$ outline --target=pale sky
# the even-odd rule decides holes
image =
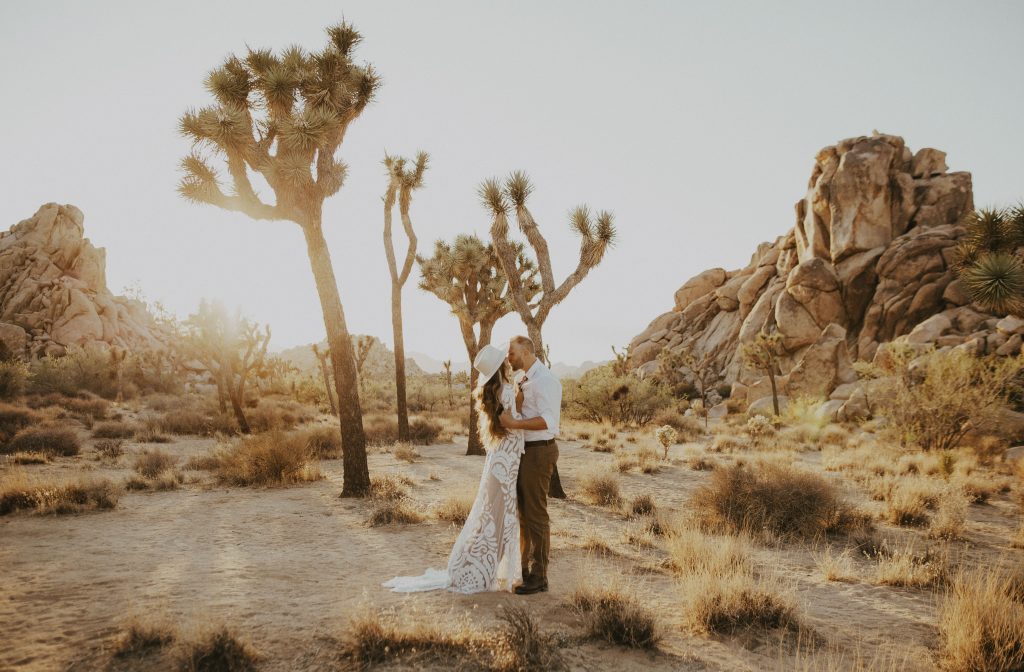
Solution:
[[[351,127],[339,154],[351,168],[345,188],[325,204],[324,223],[350,331],[377,335],[391,345],[390,286],[381,237],[384,152],[411,155],[421,148],[433,155],[426,186],[413,201],[412,217],[425,254],[435,239],[469,231],[486,237],[489,222],[474,193],[480,180],[523,168],[537,185],[531,208],[549,242],[558,280],[574,269],[578,242],[568,229],[567,211],[579,203],[615,212],[619,244],[551,316],[544,330],[554,360],[570,363],[611,358],[610,345],[624,345],[658,314],[671,308],[674,289],[706,267],[743,267],[758,243],[787,232],[820,147],[874,130],[903,136],[913,151],[926,146],[945,150],[950,169],[973,172],[976,204],[1008,205],[1024,197],[1024,87],[1024,2],[533,2],[188,2],[8,2],[0,5],[0,67],[4,81],[0,131],[0,227],[31,216],[45,202],[73,203],[84,211],[87,237],[107,250],[107,283],[116,294],[131,284],[184,318],[205,297],[218,298],[273,328],[272,350],[320,340],[325,330],[300,229],[290,222],[264,222],[185,201],[177,195],[178,162],[190,149],[176,129],[182,111],[212,103],[203,77],[226,56],[253,47],[320,49],[325,27],[347,17],[365,36],[356,57],[374,64],[385,81],[378,98]],[[466,360],[455,319],[439,300],[415,288],[416,271],[405,289],[406,350]],[[498,324],[496,342],[525,331],[514,314]]]

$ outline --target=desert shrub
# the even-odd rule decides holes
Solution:
[[[371,477],[370,492],[370,497],[377,500],[390,501],[394,501],[404,499],[408,497],[408,493],[404,486],[411,485],[411,480],[400,475],[392,474],[385,474]]]
[[[720,434],[715,436],[708,448],[710,452],[720,453],[724,452],[729,453],[742,450],[748,447],[747,442],[742,438],[729,434]]]
[[[750,417],[747,421],[745,427],[745,432],[750,438],[753,444],[757,447],[762,447],[776,435],[777,431],[775,427],[769,419],[762,415],[758,414]]]
[[[584,627],[588,636],[629,648],[653,649],[661,637],[659,626],[655,613],[642,604],[633,594],[617,586],[614,582],[598,581],[592,583],[580,584],[569,597],[569,604],[584,619]]]
[[[738,569],[722,574],[710,574],[705,571],[698,571],[682,579],[679,585],[684,601],[684,622],[692,631],[711,634],[729,634],[745,629],[787,628],[797,623],[793,601],[772,581],[758,576],[748,569]]]
[[[823,428],[818,436],[819,443],[824,446],[834,446],[841,447],[846,445],[849,438],[849,431],[841,425],[832,424]]]
[[[649,474],[657,473],[661,467],[661,460],[656,450],[648,446],[641,446],[636,452],[637,462],[637,466],[642,473]]]
[[[153,443],[164,444],[174,442],[171,437],[163,433],[157,428],[153,426],[147,426],[136,430],[133,439],[139,443]]]
[[[458,525],[464,524],[471,510],[475,497],[474,493],[467,492],[448,496],[441,502],[437,506],[434,511],[437,518],[444,521]]]
[[[112,439],[121,439],[133,437],[136,431],[136,427],[128,423],[117,421],[109,421],[97,424],[93,427],[92,434],[93,438]]]
[[[619,425],[643,426],[650,422],[659,409],[666,407],[672,401],[664,390],[649,379],[642,380],[634,375],[617,375],[612,364],[605,364],[589,371],[577,380],[563,381],[563,404],[568,416],[598,422],[610,422]]]
[[[228,413],[221,413],[212,409],[184,408],[169,412],[156,420],[154,426],[160,431],[175,435],[184,435],[213,436],[218,433],[231,435],[237,433],[237,426],[234,419]]]
[[[79,454],[80,450],[80,443],[78,437],[73,431],[47,427],[25,429],[17,433],[0,451],[13,453],[18,452],[39,452],[51,455],[72,456]]]
[[[124,453],[123,446],[123,441],[119,439],[105,439],[95,442],[94,447],[97,452],[103,457],[108,458],[116,458],[120,456]]]
[[[615,468],[620,472],[624,473],[639,465],[634,453],[628,451],[624,451],[616,454]]]
[[[648,494],[642,494],[633,498],[629,503],[627,510],[627,515],[632,516],[636,516],[653,514],[657,508],[654,500],[652,496]]]
[[[272,430],[265,433],[245,437],[217,456],[218,462],[215,474],[219,481],[240,486],[265,485],[283,485],[321,479],[322,475],[311,463],[314,458],[307,443],[298,435],[285,433],[279,430]]]
[[[393,444],[398,441],[398,434],[397,419],[391,416],[369,416],[364,419],[364,430],[366,434],[368,443],[379,446]],[[410,421],[410,442],[419,445],[429,445],[438,441],[444,434],[444,426],[435,420],[419,417],[412,417]]]
[[[288,400],[284,401],[276,399],[260,399],[256,408],[245,411],[246,417],[251,429],[255,434],[272,430],[292,430],[298,425],[312,420],[314,416],[309,407],[294,401]]]
[[[922,553],[917,552],[909,542],[905,546],[898,548],[883,547],[875,556],[877,562],[875,582],[879,585],[924,588],[940,585],[947,580],[949,569],[947,558],[928,549]]]
[[[438,442],[444,432],[444,428],[442,424],[431,419],[419,417],[410,418],[410,439],[412,443],[420,445],[429,445]]]
[[[579,491],[595,505],[608,506],[621,506],[622,500],[618,478],[613,472],[603,472],[591,471],[582,475],[578,485]]]
[[[113,655],[117,658],[123,658],[144,655],[156,649],[160,649],[172,643],[178,635],[173,628],[167,624],[144,621],[133,621],[124,627],[113,648]]]
[[[393,456],[397,459],[411,463],[415,462],[420,456],[420,455],[411,444],[400,442],[396,442],[392,447],[390,451]]]
[[[61,481],[30,479],[19,473],[9,473],[0,480],[0,515],[5,515],[19,510],[33,510],[40,513],[68,514],[91,509],[111,509],[116,506],[120,492],[118,487],[108,480],[83,479],[76,481]]]
[[[872,373],[880,376],[874,383],[876,388],[873,394],[878,399],[879,411],[889,419],[883,430],[902,445],[917,446],[924,450],[948,450],[959,446],[968,431],[984,432],[995,429],[1011,394],[1017,390],[1017,378],[1024,363],[1024,357],[975,356],[961,351],[929,352],[914,359],[914,350],[890,343],[887,367]]]
[[[424,667],[444,669],[477,669],[489,672],[517,672],[525,670],[548,670],[555,672],[566,669],[555,637],[542,632],[525,607],[504,606],[499,615],[502,625],[494,631],[481,631],[465,616],[455,619],[441,619],[411,618],[404,612],[400,615],[393,610],[377,610],[361,609],[351,616],[340,645],[340,655],[349,668],[366,669],[379,664],[406,660],[416,668]]]
[[[73,345],[67,348],[66,354],[59,356],[47,355],[32,361],[30,365],[31,377],[28,387],[28,392],[42,394],[57,393],[73,396],[82,391],[87,391],[106,399],[114,399],[118,392],[116,367],[112,360],[110,351],[97,348],[89,348]]]
[[[138,473],[147,478],[153,478],[166,470],[171,469],[175,464],[175,458],[172,456],[158,449],[150,451],[144,451],[136,457],[133,467]]]
[[[23,465],[44,464],[50,463],[51,459],[48,454],[39,452],[19,452],[11,454],[9,459],[11,463]]]
[[[677,442],[678,438],[678,433],[671,425],[662,425],[656,430],[655,435],[656,438],[663,448],[664,455],[664,459],[668,459],[668,453],[669,447]]]
[[[391,524],[406,524],[421,523],[424,519],[423,514],[413,508],[403,499],[385,499],[378,502],[374,507],[367,521],[368,526],[374,527]]]
[[[823,553],[815,557],[816,564],[823,577],[828,581],[839,581],[844,582],[853,580],[854,576],[854,571],[850,549],[846,549],[837,555],[833,553],[832,546],[827,546]]]
[[[843,529],[851,524],[852,512],[831,483],[821,476],[778,464],[766,463],[753,468],[743,465],[735,465],[715,470],[709,483],[696,491],[692,499],[692,506],[710,527],[732,532],[742,531],[808,538]]]
[[[681,442],[685,442],[692,441],[702,436],[704,432],[704,427],[696,418],[687,416],[671,408],[663,408],[656,413],[652,420],[653,424],[660,426],[668,426],[673,428],[677,434],[676,441]]]
[[[0,402],[0,445],[7,442],[19,431],[31,425],[40,421],[40,415],[29,408],[23,407]]]
[[[962,539],[966,521],[967,502],[964,498],[951,495],[940,502],[935,515],[930,522],[928,530],[928,537],[933,539],[956,540]]]
[[[12,399],[21,395],[26,391],[31,377],[31,371],[29,365],[19,359],[0,360],[0,399]]]
[[[204,632],[198,639],[185,644],[181,667],[186,672],[255,672],[260,657],[251,644],[240,638],[225,626]]]
[[[830,422],[829,418],[820,412],[826,400],[819,398],[801,396],[791,399],[782,413],[781,422],[795,430],[800,441],[804,442],[817,441],[822,431]]]
[[[307,445],[311,454],[321,459],[333,459],[341,456],[341,438],[340,429],[335,426],[326,427],[322,426],[300,431],[299,436]]]
[[[1024,669],[1024,596],[1020,591],[1020,578],[1005,570],[987,568],[961,574],[956,577],[939,606],[940,656],[945,669],[960,672],[977,670],[1008,671]]]

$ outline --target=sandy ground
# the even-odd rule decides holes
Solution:
[[[371,503],[341,498],[341,461],[322,461],[325,480],[286,488],[227,488],[214,485],[204,472],[184,472],[197,481],[170,492],[125,492],[115,510],[56,516],[19,513],[0,518],[0,670],[100,670],[117,629],[132,616],[166,615],[185,633],[204,624],[229,623],[261,652],[265,670],[333,670],[332,638],[343,631],[348,615],[362,605],[393,606],[446,618],[469,612],[479,624],[496,623],[499,604],[526,604],[546,630],[578,633],[579,623],[565,603],[582,567],[626,578],[663,619],[666,634],[656,653],[632,651],[594,642],[565,651],[575,670],[741,670],[817,668],[821,662],[795,660],[791,636],[784,641],[772,634],[709,638],[685,633],[678,625],[679,595],[672,577],[656,568],[665,551],[628,544],[623,533],[630,524],[620,513],[574,499],[575,481],[583,471],[614,460],[577,442],[562,441],[559,465],[570,500],[550,500],[553,529],[549,592],[536,595],[426,593],[411,595],[394,594],[378,585],[386,579],[444,565],[458,528],[430,517],[426,523],[369,528],[365,524]],[[876,586],[866,579],[849,583],[827,583],[816,568],[814,548],[802,546],[760,547],[756,559],[793,589],[805,625],[846,652],[861,651],[870,657],[892,650],[928,670],[929,649],[936,645],[936,595],[930,590]],[[458,437],[455,443],[417,448],[423,457],[411,465],[382,452],[370,455],[370,473],[401,472],[416,480],[409,490],[419,509],[427,511],[449,494],[475,488],[484,458],[466,456]],[[622,473],[623,495],[651,494],[662,509],[682,510],[690,493],[709,476],[676,459],[658,474]],[[1003,494],[987,505],[972,507],[967,535],[974,552],[986,557],[1006,553],[1017,515],[1015,505]],[[130,455],[111,468],[91,459],[91,446],[77,458],[60,458],[50,465],[19,467],[38,473],[80,473],[84,470],[121,480],[130,476]],[[182,458],[211,451],[214,440],[181,438],[161,448]],[[597,558],[579,546],[592,533],[613,547],[615,554]],[[671,454],[678,459],[695,448],[674,446]],[[853,561],[868,576],[870,560]],[[129,443],[130,452],[144,447]]]

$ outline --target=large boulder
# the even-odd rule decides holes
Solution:
[[[1001,321],[972,303],[955,277],[956,248],[967,232],[960,222],[974,207],[970,172],[949,172],[944,152],[929,147],[913,153],[898,136],[877,133],[845,139],[816,153],[804,196],[796,203],[794,227],[773,241],[760,243],[745,267],[729,271],[716,267],[692,277],[676,292],[674,309],[651,324],[630,345],[630,366],[649,372],[653,359],[664,349],[710,356],[717,383],[741,384],[751,402],[763,395],[761,375],[744,367],[739,350],[763,332],[778,332],[783,338],[778,360],[780,379],[788,380],[787,394],[829,395],[834,389],[852,383],[852,362],[873,360],[883,344],[912,334],[911,347],[933,346],[982,353],[1014,354],[1024,343],[1024,326],[1017,317]],[[844,406],[836,414],[851,417],[868,412],[863,394],[844,390]]]
[[[64,354],[70,346],[105,349],[113,345],[133,351],[165,349],[170,336],[157,323],[141,302],[112,294],[106,286],[104,249],[95,247],[84,235],[84,214],[74,206],[49,203],[40,208],[33,217],[22,221],[0,234],[0,338],[10,350],[25,358]]]

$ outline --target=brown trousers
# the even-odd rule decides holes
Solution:
[[[547,582],[547,572],[550,542],[550,526],[547,508],[547,501],[551,479],[559,454],[557,443],[544,446],[531,446],[526,448],[520,462],[517,483],[518,510],[520,521],[520,534],[523,582],[530,585]]]

